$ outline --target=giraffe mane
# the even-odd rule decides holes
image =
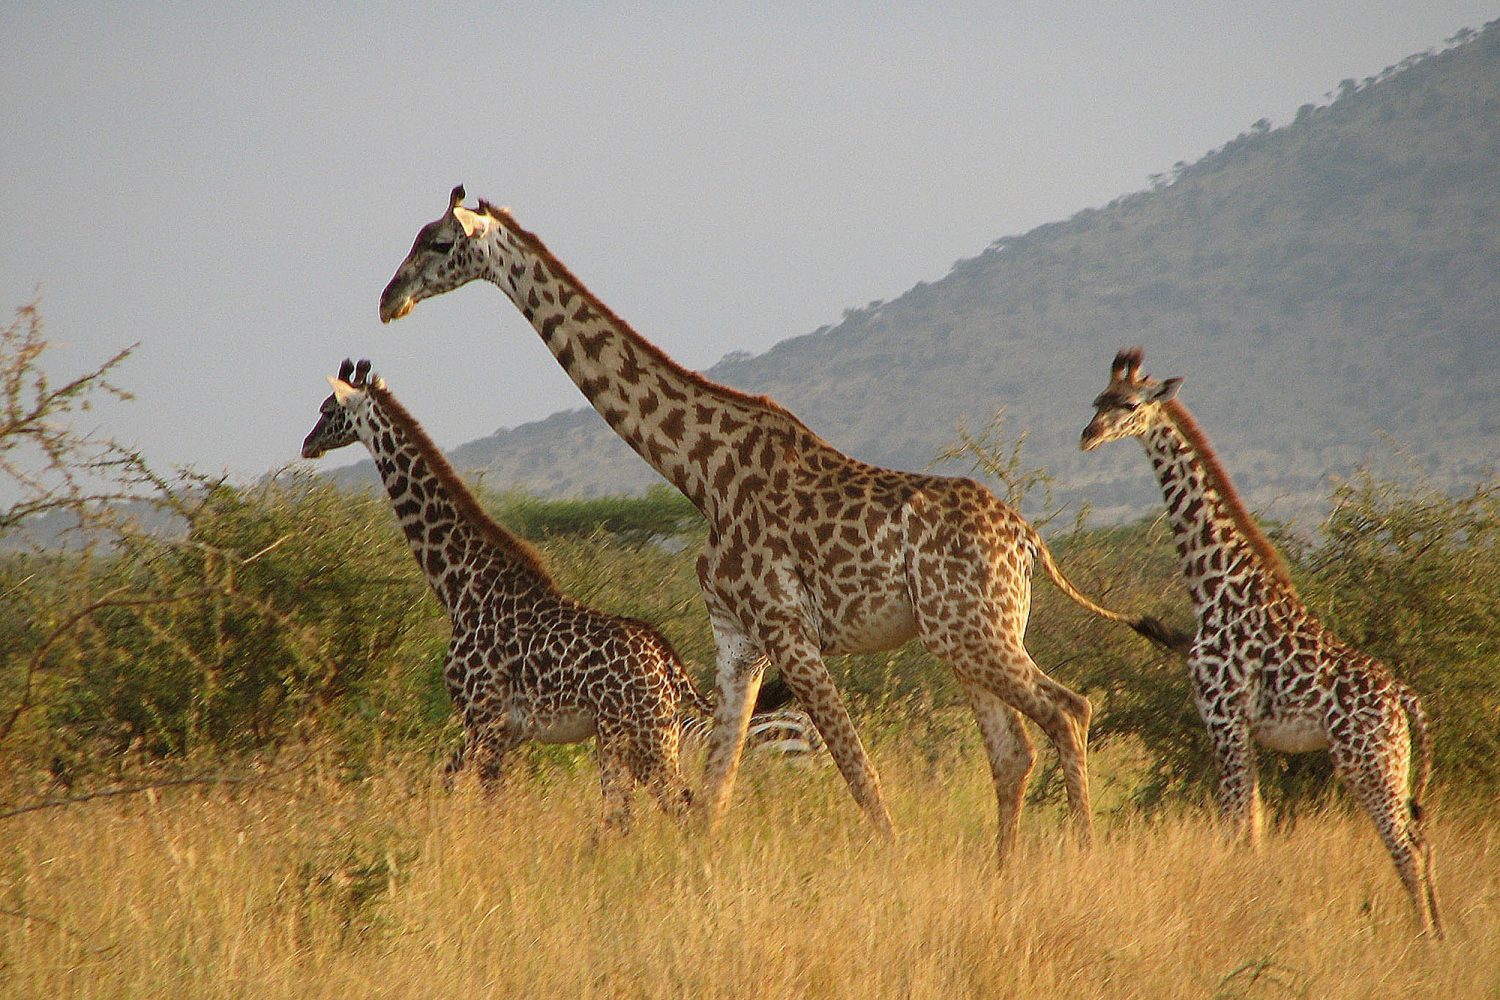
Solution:
[[[553,590],[557,589],[538,552],[531,544],[504,528],[488,514],[445,456],[418,422],[391,393],[382,380],[368,388],[395,425],[413,445],[441,484],[458,514],[479,531],[481,537],[513,558],[528,570],[545,586]]]
[[[1295,596],[1296,591],[1285,560],[1262,530],[1245,505],[1217,454],[1201,427],[1182,403],[1174,397],[1163,404],[1164,411],[1198,456],[1203,465],[1210,483],[1217,492],[1225,510],[1257,556],[1262,567],[1274,581]]]
[[[518,237],[560,277],[574,285],[590,307],[634,337],[653,360],[685,380],[717,396],[777,415],[794,423],[801,432],[811,435],[818,441],[822,440],[797,417],[778,402],[766,395],[752,395],[707,378],[698,372],[685,367],[648,339],[644,337],[603,302],[560,260],[551,252],[538,236],[521,226],[508,208],[480,199],[478,211],[497,221]]]

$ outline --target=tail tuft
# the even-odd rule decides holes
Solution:
[[[1170,628],[1158,619],[1150,616],[1144,616],[1129,623],[1138,634],[1167,649],[1185,656],[1189,653],[1193,640],[1192,634]]]

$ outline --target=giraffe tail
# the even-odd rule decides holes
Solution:
[[[1397,680],[1397,695],[1409,719],[1414,746],[1418,759],[1409,804],[1411,814],[1416,823],[1421,823],[1425,812],[1422,802],[1425,796],[1432,769],[1432,743],[1427,716],[1415,691]]]
[[[684,711],[702,716],[712,717],[715,711],[714,702],[700,691],[685,668],[680,668],[678,684],[679,712]]]
[[[1049,549],[1034,529],[1031,533],[1031,541],[1043,567],[1056,586],[1073,601],[1093,613],[1112,621],[1126,624],[1144,638],[1171,651],[1186,656],[1194,639],[1191,634],[1170,628],[1158,619],[1150,616],[1132,617],[1122,613],[1109,610],[1095,603],[1084,595],[1065,577],[1056,563]]]

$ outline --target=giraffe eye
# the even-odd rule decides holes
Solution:
[[[439,254],[447,254],[453,247],[453,241],[435,241],[428,244],[428,251]]]
[[[1127,401],[1122,404],[1122,408],[1128,412],[1132,412],[1138,409],[1140,405],[1138,402],[1132,401]]]

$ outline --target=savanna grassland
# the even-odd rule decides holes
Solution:
[[[1500,997],[1500,818],[1500,488],[1491,478],[1461,492],[1365,476],[1335,486],[1324,523],[1298,530],[1273,525],[1303,596],[1345,638],[1382,659],[1419,691],[1435,724],[1436,780],[1427,802],[1447,941],[1417,939],[1407,899],[1370,823],[1335,790],[1324,755],[1261,758],[1270,830],[1258,854],[1225,845],[1212,820],[1213,767],[1179,660],[1080,610],[1040,582],[1027,643],[1043,668],[1092,699],[1091,770],[1099,844],[1084,853],[1064,833],[1052,753],[1042,748],[1018,851],[996,872],[993,797],[975,729],[948,670],[916,647],[829,663],[881,771],[900,837],[893,845],[874,837],[828,763],[762,759],[746,764],[726,826],[716,836],[670,824],[641,797],[630,837],[602,834],[596,769],[589,748],[529,748],[497,801],[434,779],[458,735],[440,677],[448,625],[411,559],[385,499],[291,470],[249,487],[153,472],[138,454],[73,433],[69,417],[109,386],[114,360],[67,384],[44,380],[40,318],[30,307],[0,331],[0,474],[18,442],[43,441],[50,465],[0,520],[0,996],[1047,997]],[[482,499],[500,520],[537,543],[562,588],[595,606],[657,622],[707,688],[714,651],[692,566],[703,524],[674,492],[559,502],[492,493]],[[1170,542],[1150,518],[1118,527],[1045,525],[1060,564],[1084,590],[1113,607],[1189,623]],[[966,437],[953,452],[1013,500],[1046,495],[1047,473],[1025,466],[1019,445]]]
[[[1433,828],[1449,939],[1439,944],[1416,939],[1405,895],[1366,819],[1338,810],[1320,811],[1269,837],[1258,855],[1225,846],[1202,809],[1175,809],[1149,820],[1129,812],[1101,817],[1102,843],[1086,854],[1065,843],[1052,809],[1032,810],[1013,864],[994,874],[990,792],[977,750],[915,767],[895,734],[876,748],[902,834],[894,846],[872,836],[831,770],[764,760],[751,767],[724,833],[714,839],[646,813],[629,839],[597,837],[598,795],[589,767],[521,784],[499,806],[465,790],[446,795],[397,761],[356,783],[311,766],[245,791],[195,790],[93,802],[6,821],[0,889],[0,988],[10,996],[388,997],[507,996],[546,997],[1479,997],[1500,995],[1500,823],[1472,812],[1441,810]]]

